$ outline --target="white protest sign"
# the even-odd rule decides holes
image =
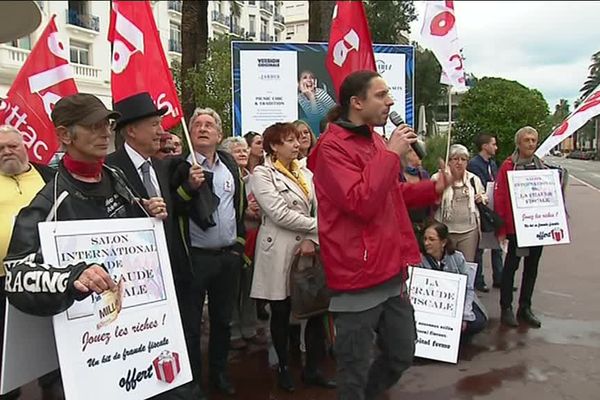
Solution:
[[[2,375],[0,393],[5,394],[30,382],[37,378],[58,368],[58,360],[56,352],[54,335],[51,317],[41,317],[23,313],[11,305],[6,301],[5,325],[2,354]]]
[[[559,172],[554,169],[544,169],[542,170],[521,170],[508,172],[508,180],[516,232],[517,244],[520,247],[543,246],[547,245],[566,244],[570,243],[570,238],[560,181]]]
[[[162,222],[152,218],[49,222],[39,224],[40,238],[44,260],[51,264],[61,266],[81,262],[103,264],[118,285],[118,290],[104,292],[102,296],[92,295],[55,317],[53,321],[65,395],[67,399],[103,400],[108,399],[144,399],[174,388],[190,381],[192,377],[174,286]]]
[[[417,267],[413,267],[409,269],[410,279],[410,299],[415,311],[415,321],[417,333],[417,340],[415,352],[415,356],[430,359],[453,363],[457,362],[461,334],[467,276]]]

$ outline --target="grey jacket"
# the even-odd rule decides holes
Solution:
[[[442,262],[443,265],[441,270],[445,272],[461,274],[467,276],[467,284],[465,298],[463,317],[464,321],[475,321],[475,315],[473,311],[473,303],[476,303],[482,311],[487,319],[488,315],[486,310],[476,294],[474,288],[474,279],[469,279],[470,272],[462,253],[456,250],[453,254],[446,254]],[[432,257],[427,257],[422,254],[421,258],[422,262],[421,267],[431,269],[440,270],[439,265],[433,265],[435,262]]]

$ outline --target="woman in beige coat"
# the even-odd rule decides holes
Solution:
[[[254,195],[261,210],[262,219],[257,240],[255,258],[255,267],[251,292],[251,298],[268,300],[271,310],[270,331],[279,362],[278,384],[281,388],[290,392],[294,390],[294,385],[288,369],[288,354],[289,320],[291,312],[290,291],[288,282],[292,260],[295,255],[311,256],[315,254],[318,241],[317,233],[316,204],[312,175],[308,169],[301,167],[297,160],[299,149],[299,133],[295,126],[289,123],[276,123],[266,129],[263,135],[263,146],[267,155],[264,165],[256,167],[250,179]],[[308,319],[305,334],[307,350],[306,364],[302,376],[305,383],[334,389],[335,383],[324,378],[318,369],[318,365],[325,352],[324,328],[321,315]]]

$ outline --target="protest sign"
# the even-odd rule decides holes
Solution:
[[[116,291],[106,291],[101,295],[92,295],[74,305],[53,319],[58,354],[66,398],[91,400],[148,398],[186,383],[192,378],[176,297],[162,222],[151,218],[48,222],[39,224],[40,238],[44,260],[50,264],[62,266],[81,262],[102,264],[117,283]]]
[[[543,246],[547,245],[566,244],[570,243],[570,238],[558,169],[545,169],[543,170],[521,170],[508,172],[508,179],[518,247]]]
[[[410,277],[410,299],[415,311],[415,321],[417,333],[417,340],[415,352],[415,356],[430,359],[452,363],[457,363],[462,324],[467,277],[463,275],[415,267],[411,267],[409,271]]]
[[[39,317],[24,313],[12,306],[7,301],[2,306],[6,306],[2,355],[2,374],[0,390],[0,394],[5,394],[24,385],[45,374],[58,369],[58,363],[51,317]]]

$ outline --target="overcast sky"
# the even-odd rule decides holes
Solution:
[[[459,41],[463,49],[466,70],[479,78],[486,76],[500,77],[517,81],[530,88],[536,88],[542,92],[552,111],[560,98],[566,98],[572,107],[587,76],[592,53],[600,50],[600,1],[454,1]],[[414,1],[419,19],[411,24],[411,38],[418,41],[426,2]]]

